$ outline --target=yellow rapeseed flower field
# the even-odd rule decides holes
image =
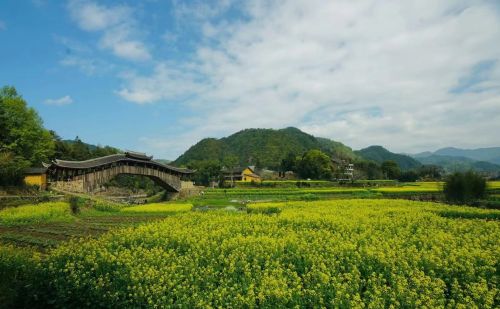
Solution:
[[[500,211],[478,209],[432,203],[380,199],[376,200],[347,200],[270,203],[249,205],[249,209],[277,209],[281,211],[217,212],[189,212],[178,214],[157,222],[113,231],[96,240],[75,240],[54,250],[40,263],[42,288],[38,294],[39,300],[47,299],[61,307],[88,306],[126,307],[243,308],[313,307],[346,308],[422,307],[435,308],[494,308],[500,306],[499,268],[500,264]]]
[[[70,212],[70,208],[67,202],[49,202],[35,205],[27,205],[11,208],[7,208],[0,210],[0,225],[18,225],[38,223],[43,223],[63,221],[70,221],[74,219]]]

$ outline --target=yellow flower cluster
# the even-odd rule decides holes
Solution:
[[[13,208],[6,208],[0,211],[0,225],[19,225],[28,224],[66,221],[70,221],[74,219],[70,212],[70,208],[67,202],[50,202],[34,205],[26,205]]]
[[[276,207],[283,211],[279,214],[212,212],[190,212],[169,217],[162,221],[110,232],[99,239],[74,241],[56,249],[40,265],[50,288],[50,300],[61,307],[83,306],[92,307],[179,307],[192,308],[317,307],[368,308],[431,307],[491,308],[500,306],[499,268],[500,264],[500,222],[480,219],[485,211],[471,208],[398,200],[336,200],[329,201],[269,203],[262,205],[250,205],[253,209]],[[442,216],[452,210],[470,214],[466,218]],[[498,215],[500,211],[486,211]]]
[[[149,204],[127,207],[123,207],[120,212],[131,213],[169,213],[186,212],[191,210],[193,204],[185,203],[153,203]]]

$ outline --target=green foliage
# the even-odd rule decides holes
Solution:
[[[27,308],[31,307],[28,303],[33,298],[33,290],[35,281],[39,258],[28,249],[17,248],[9,245],[0,244],[0,307],[5,308]]]
[[[398,179],[401,173],[401,171],[398,164],[394,161],[390,160],[386,161],[384,161],[381,165],[381,169],[383,174],[384,174],[387,179]]]
[[[19,185],[22,181],[22,173],[23,169],[29,166],[41,166],[42,161],[47,161],[54,151],[54,145],[50,133],[43,126],[41,119],[33,108],[29,108],[26,102],[17,92],[13,87],[6,86],[0,89],[0,185]]]
[[[62,140],[54,131],[50,131],[50,132],[55,144],[55,152],[53,158],[57,159],[79,161],[88,160],[94,158],[106,156],[119,153],[121,150],[108,146],[103,146],[105,147],[88,144],[82,141],[78,136],[73,140]]]
[[[138,175],[120,174],[113,178],[112,180],[105,184],[106,187],[113,186],[128,189],[135,193],[140,190],[144,190],[148,195],[153,195],[159,192],[163,191],[163,188],[155,183],[153,180],[145,176]]]
[[[331,179],[333,175],[333,168],[331,160],[326,154],[319,150],[309,150],[304,154],[302,158],[298,164],[298,172],[300,177],[306,179],[306,178],[315,179]]]
[[[220,163],[216,160],[195,160],[197,161],[192,161],[187,165],[191,169],[196,170],[196,173],[194,174],[193,181],[198,185],[208,186],[212,180],[213,181],[219,182],[220,178],[221,169],[222,167]]]
[[[300,198],[303,200],[308,201],[315,201],[320,199],[320,197],[316,195],[311,193],[308,193],[304,195]]]
[[[75,214],[79,214],[82,206],[83,206],[85,201],[81,198],[75,196],[71,196],[69,199],[69,202],[71,213],[75,215]]]
[[[355,152],[359,156],[367,160],[371,160],[380,164],[388,160],[396,162],[402,170],[407,170],[417,168],[422,165],[418,161],[406,155],[399,154],[393,153],[384,148],[380,146],[371,146]]]
[[[444,193],[447,200],[454,203],[471,203],[476,201],[485,197],[486,193],[486,180],[481,176],[471,171],[464,173],[457,172],[446,177],[444,188]]]
[[[16,156],[20,156],[34,166],[40,166],[42,161],[46,160],[53,154],[54,146],[50,133],[43,126],[41,119],[33,108],[29,108],[26,102],[17,92],[15,88],[6,86],[0,89],[0,121],[1,125],[0,132],[0,150],[11,152]]]
[[[300,161],[300,157],[298,158],[297,159],[297,155],[291,152],[283,159],[282,160],[280,166],[280,171],[285,172],[287,171],[291,171],[296,172],[298,167],[298,162]]]
[[[401,172],[398,178],[399,181],[406,182],[414,182],[418,180],[419,179],[419,175],[416,171],[412,170],[408,170],[410,171],[405,171]]]
[[[20,156],[15,156],[14,153],[9,151],[10,152],[0,152],[0,186],[19,186],[23,184],[23,177],[24,179],[23,170],[29,166],[29,162]]]
[[[372,180],[377,180],[385,178],[380,167],[378,164],[372,161],[359,161],[355,163],[355,172],[354,176],[355,180],[363,179]]]
[[[193,161],[200,161],[207,160],[216,161],[224,165],[224,159],[229,156],[235,156],[238,161],[236,165],[244,166],[251,165],[256,165],[278,170],[283,159],[287,157],[290,153],[300,156],[310,149],[320,149],[328,155],[332,155],[340,153],[347,157],[356,157],[353,153],[351,149],[340,143],[325,139],[320,139],[305,133],[295,128],[287,128],[278,130],[268,129],[246,129],[224,138],[218,139],[204,139],[199,142],[188,150],[175,161],[175,164],[182,165],[187,165]]]

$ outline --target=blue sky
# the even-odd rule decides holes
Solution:
[[[87,142],[147,152],[158,158],[175,158],[200,139],[206,137],[222,137],[248,127],[278,128],[296,126],[309,133],[338,140],[356,149],[378,143],[398,152],[416,152],[448,146],[467,147],[500,146],[500,12],[498,2],[493,0],[349,1],[292,0],[288,1],[234,0],[212,1],[147,1],[27,0],[0,2],[0,85],[13,85],[40,114],[46,127],[69,139],[79,136]]]

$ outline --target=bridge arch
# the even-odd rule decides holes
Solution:
[[[91,193],[98,191],[103,187],[103,185],[118,175],[123,174],[139,175],[148,177],[168,191],[173,192],[181,192],[183,180],[187,179],[194,171],[187,169],[179,168],[168,165],[152,160],[152,156],[147,156],[146,154],[128,151],[122,154],[117,154],[84,161],[77,161],[55,160],[49,164],[44,164],[47,169],[47,174],[50,186],[57,189],[74,192]]]

